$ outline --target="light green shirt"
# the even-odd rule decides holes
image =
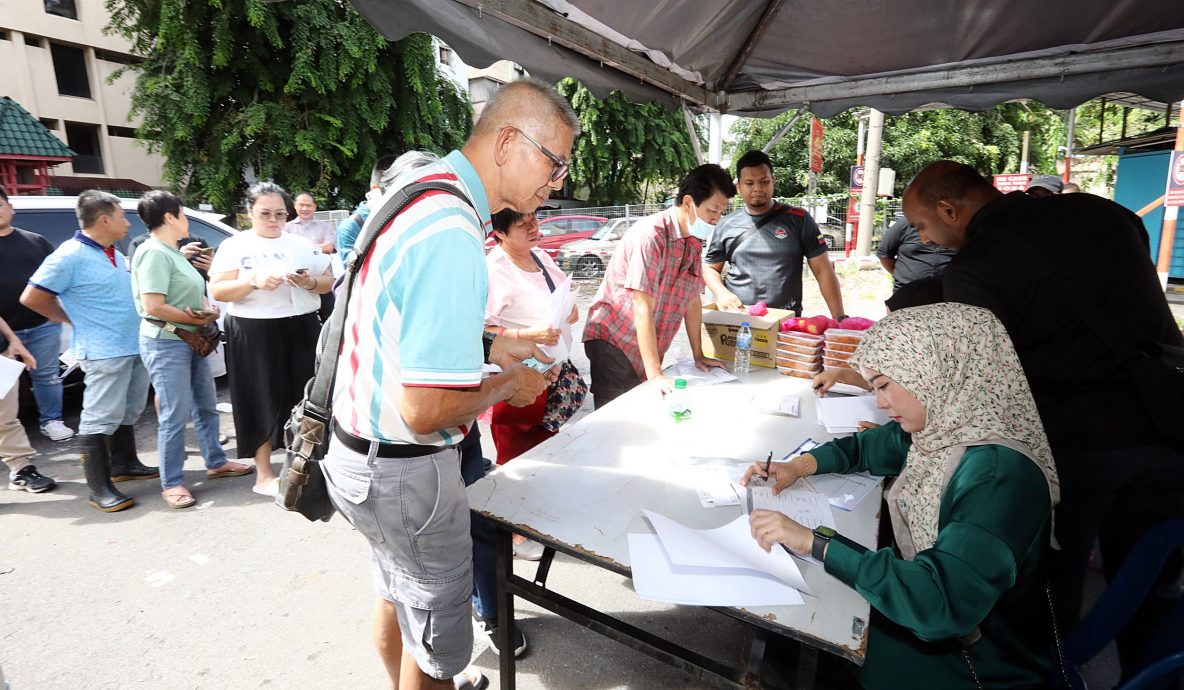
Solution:
[[[197,271],[177,248],[150,236],[135,253],[132,265],[132,288],[137,312],[144,318],[157,318],[148,316],[142,301],[142,293],[155,293],[164,294],[166,304],[182,310],[186,308],[200,309],[205,292],[205,282]],[[145,337],[179,340],[178,336],[142,320],[138,332]],[[196,332],[197,326],[186,324],[175,324],[180,328]]]

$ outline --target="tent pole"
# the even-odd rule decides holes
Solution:
[[[684,118],[687,127],[688,133],[692,143],[698,165],[702,165],[704,161],[698,134],[693,124],[691,115],[684,104],[683,110]]]
[[[761,152],[768,153],[801,118],[805,114],[806,110],[807,104],[803,104],[787,124],[761,148]]]

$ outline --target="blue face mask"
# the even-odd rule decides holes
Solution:
[[[692,236],[696,237],[705,243],[715,227],[698,217],[694,206],[692,206],[692,212],[694,219],[690,225],[689,232]]]

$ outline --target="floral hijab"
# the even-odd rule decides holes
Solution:
[[[887,496],[895,536],[903,556],[910,561],[918,552],[931,548],[936,541],[941,498],[967,447],[979,445],[1003,445],[1024,454],[1040,468],[1048,481],[1052,506],[1060,502],[1059,482],[1046,436],[1025,376],[1011,342],[1002,324],[987,309],[956,303],[943,303],[892,312],[873,327],[850,361],[853,366],[865,366],[888,376],[909,391],[926,408],[927,420],[924,429],[912,435],[912,443],[903,469]]]

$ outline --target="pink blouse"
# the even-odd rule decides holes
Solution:
[[[487,325],[514,328],[544,327],[549,325],[550,291],[542,271],[528,272],[518,268],[500,246],[496,246],[486,257],[488,277],[488,294],[485,321]],[[557,287],[566,276],[545,252],[536,249],[532,251],[540,261]]]

